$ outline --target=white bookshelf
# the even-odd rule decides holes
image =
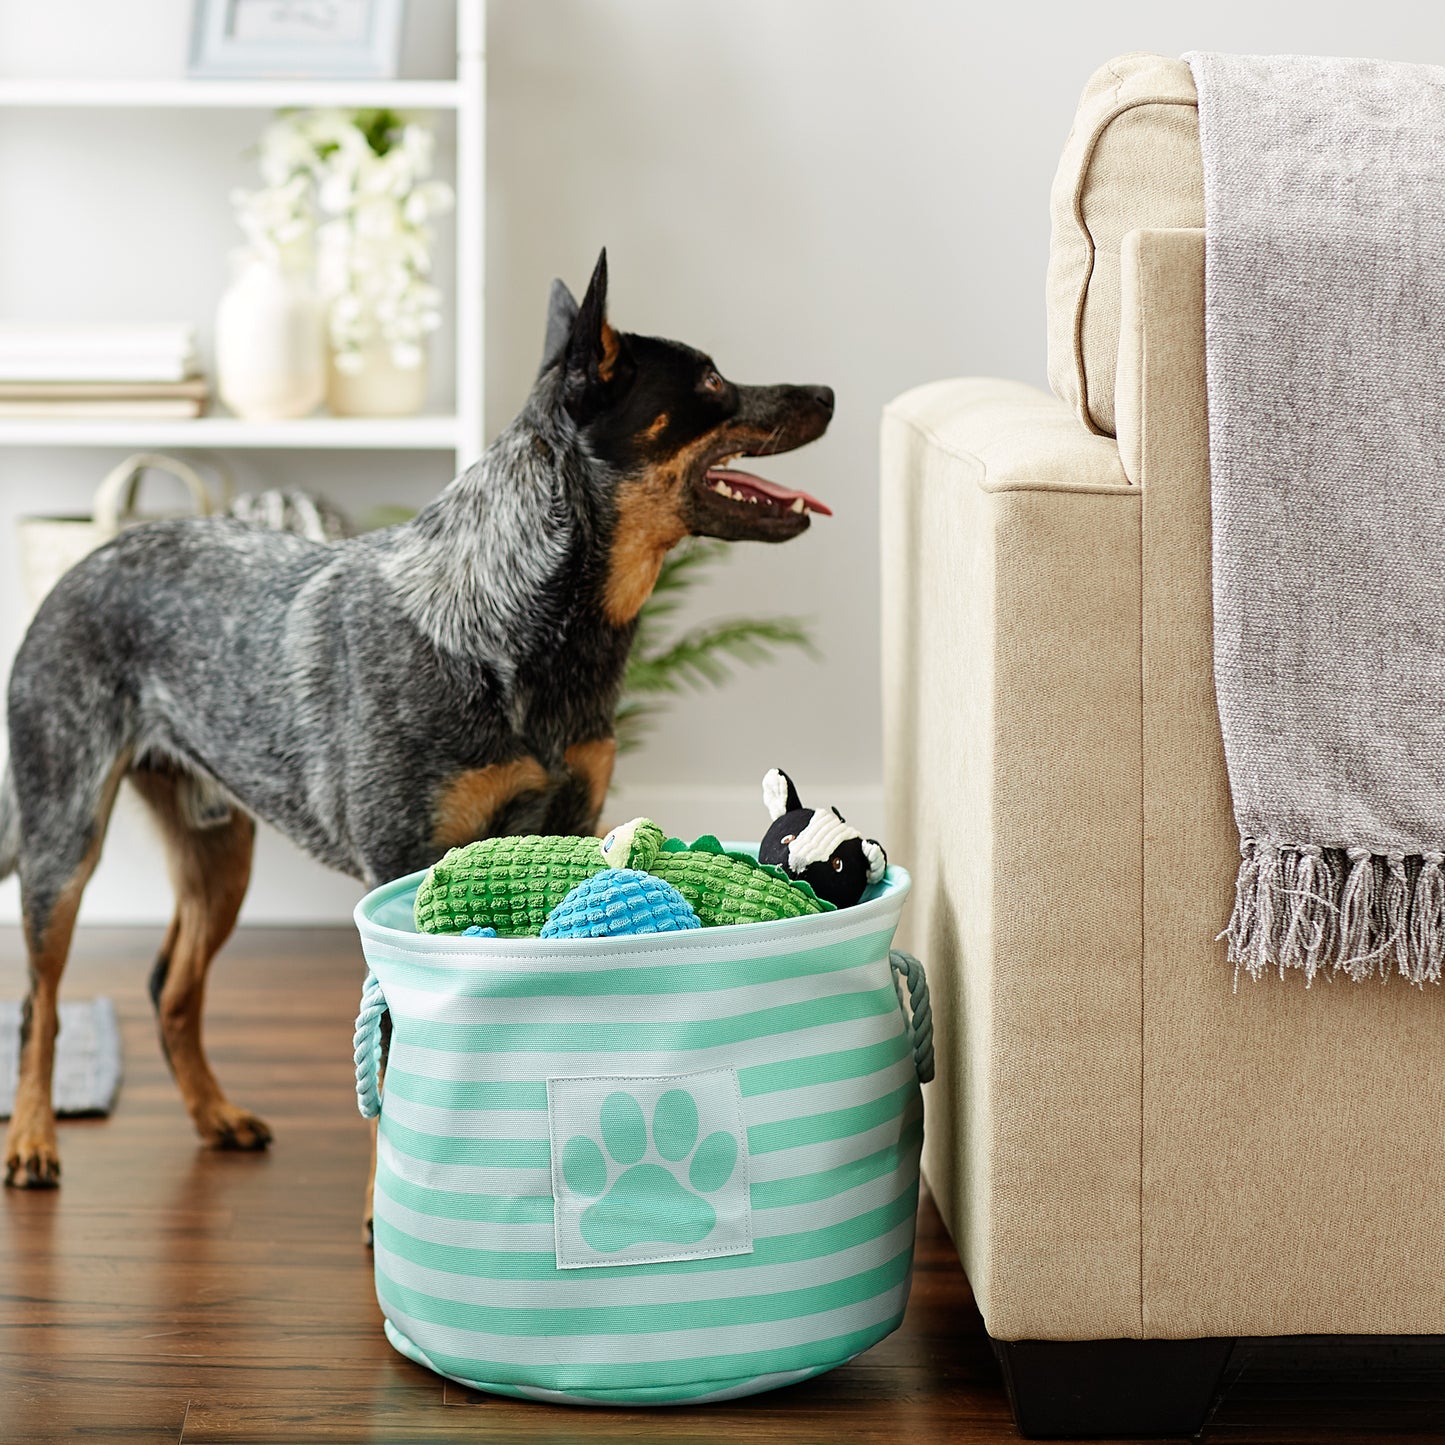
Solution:
[[[394,107],[400,109],[452,110],[461,107],[464,89],[459,82],[443,80],[394,81],[238,80],[56,80],[0,79],[0,107],[117,109],[122,108],[191,108],[272,109],[284,107]]]
[[[330,106],[439,111],[454,114],[456,131],[455,226],[455,398],[450,413],[399,418],[339,418],[323,414],[280,422],[249,422],[222,412],[187,420],[0,418],[0,447],[277,449],[451,452],[458,473],[482,454],[484,434],[484,264],[485,216],[486,0],[456,0],[457,67],[455,80],[71,80],[0,79],[0,126],[9,114],[58,109],[102,112],[118,110],[271,110]]]
[[[422,415],[394,418],[334,417],[323,414],[294,420],[254,422],[223,414],[191,419],[149,419],[0,418],[0,445],[39,447],[103,447],[151,449],[198,447],[213,449],[296,449],[466,451],[460,418],[454,415]]]

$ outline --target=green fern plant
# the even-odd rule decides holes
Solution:
[[[706,539],[688,539],[666,558],[653,592],[640,615],[616,716],[616,733],[620,752],[636,750],[672,696],[725,684],[738,666],[754,666],[769,661],[784,650],[795,649],[816,657],[816,649],[804,620],[792,617],[740,618],[711,622],[673,636],[670,627],[688,592],[727,551],[727,543]]]

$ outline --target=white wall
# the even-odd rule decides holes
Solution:
[[[1226,0],[981,6],[925,0],[492,0],[490,30],[488,422],[495,432],[524,396],[537,356],[547,282],[556,273],[581,287],[600,243],[609,246],[616,323],[704,346],[738,380],[824,380],[838,390],[839,414],[825,440],[766,469],[825,498],[837,513],[785,548],[739,547],[693,610],[696,617],[763,608],[813,616],[824,658],[752,673],[724,692],[677,705],[647,751],[623,764],[617,811],[649,809],[673,829],[760,833],[756,781],[775,761],[873,827],[880,822],[875,433],[880,405],[907,386],[942,375],[981,372],[1043,381],[1042,277],[1047,251],[1047,190],[1078,91],[1095,65],[1123,50],[1315,51],[1436,62],[1445,54],[1431,6]],[[0,116],[0,316],[193,316],[207,327],[232,233],[225,193],[245,176],[254,116]],[[0,74],[175,75],[182,69],[190,5],[174,0],[0,0]],[[92,453],[0,453],[0,651],[13,650],[18,624],[11,521],[18,512],[81,507],[105,458]],[[242,456],[241,483],[311,485],[347,503],[422,499],[444,480],[435,459],[289,455]],[[251,921],[339,916],[357,890],[300,862],[270,838],[247,911]],[[160,918],[166,906],[154,849],[127,823],[92,886],[86,918]],[[412,0],[407,73],[441,74],[450,45],[450,4]],[[0,917],[14,915],[14,883],[0,886]]]

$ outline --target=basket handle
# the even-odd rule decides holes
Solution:
[[[354,1053],[358,1107],[363,1117],[374,1118],[380,1113],[380,1077],[382,1046],[380,1021],[388,1006],[381,986],[374,973],[369,971],[363,987],[360,1010],[357,1016],[354,1037]]]
[[[894,972],[906,987],[909,1000],[909,1031],[916,1071],[920,1083],[929,1083],[933,1078],[935,1073],[931,1007],[926,976],[923,966],[917,958],[900,949],[890,950],[890,963]],[[900,996],[900,1010],[904,1006]]]
[[[382,988],[374,973],[368,972],[364,985],[354,1033],[354,1058],[359,1112],[366,1118],[376,1117],[380,1111],[381,1018],[388,1008]],[[890,951],[890,965],[907,989],[910,1015],[909,1032],[915,1066],[920,1083],[930,1082],[934,1076],[934,1056],[931,1008],[925,971],[918,959],[902,950]]]
[[[115,535],[123,521],[133,516],[141,474],[151,469],[167,472],[180,480],[188,491],[197,515],[206,516],[212,513],[212,504],[206,485],[198,473],[185,462],[157,453],[142,453],[129,456],[112,469],[100,482],[93,501],[93,520],[106,535]]]

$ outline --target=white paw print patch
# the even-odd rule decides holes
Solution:
[[[657,1262],[752,1252],[747,1143],[736,1071],[729,1068],[662,1077],[559,1078],[547,1080],[557,1265],[560,1269]]]

